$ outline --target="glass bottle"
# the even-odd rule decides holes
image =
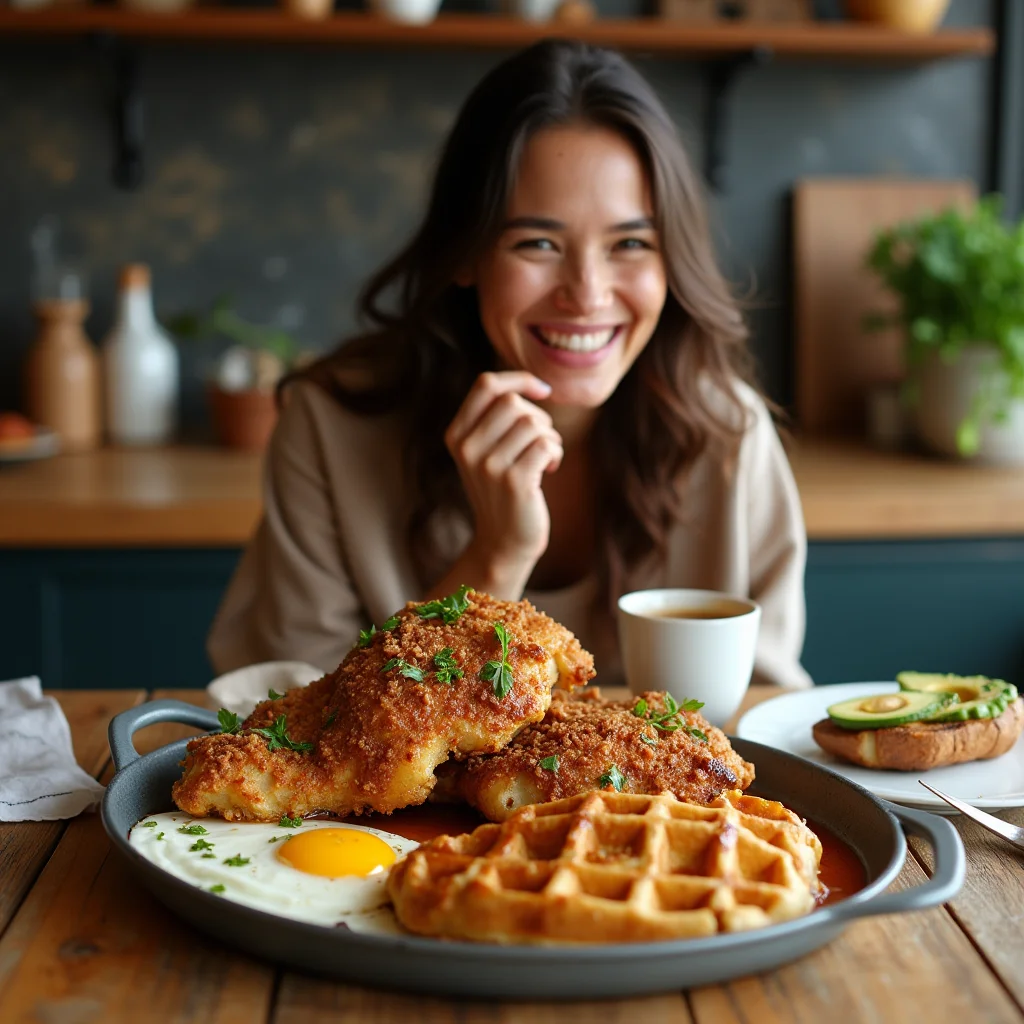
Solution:
[[[62,452],[77,452],[97,448],[101,441],[101,389],[99,356],[85,333],[83,324],[89,310],[89,303],[84,297],[39,299],[33,306],[39,323],[38,333],[27,355],[25,366],[25,401],[27,416],[36,423],[54,430],[59,438]]]
[[[119,280],[119,299],[115,322],[103,345],[107,432],[113,443],[124,445],[145,445],[168,443],[173,437],[177,427],[179,381],[179,355],[171,338],[157,322],[153,312],[150,271],[145,264],[129,264],[122,268]]]

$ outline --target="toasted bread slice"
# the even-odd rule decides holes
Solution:
[[[828,717],[814,724],[812,731],[814,740],[826,751],[864,767],[908,771],[920,771],[973,760],[995,758],[1009,751],[1024,729],[1024,699],[1018,697],[996,718],[937,723],[919,722],[879,729],[851,730],[838,727]]]

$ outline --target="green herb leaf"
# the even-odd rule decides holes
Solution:
[[[142,822],[142,827],[151,828],[155,828],[158,824],[154,821],[148,821],[143,823]]]
[[[300,752],[308,752],[314,750],[314,744],[310,742],[295,742],[287,735],[286,722],[286,714],[278,715],[271,728],[258,728],[251,730],[268,740],[268,749],[272,751],[283,748]]]
[[[202,859],[216,859],[216,855],[212,853],[207,852],[202,854]]]
[[[419,616],[425,619],[441,618],[446,625],[454,624],[468,607],[468,602],[466,595],[469,589],[469,585],[462,585],[455,593],[443,598],[426,602],[413,609]]]
[[[385,632],[392,630],[399,624],[399,618],[397,615],[389,618],[382,625],[380,631]]]
[[[227,709],[221,708],[218,712],[218,721],[220,725],[222,733],[233,734],[238,733],[240,726],[239,716],[235,713],[228,711]]]
[[[387,672],[397,668],[402,676],[418,682],[423,681],[424,677],[424,671],[399,658],[391,658],[382,668],[381,672]]]
[[[225,865],[233,867],[239,867],[244,866],[250,862],[250,858],[244,858],[239,854],[230,858],[226,858],[223,862]]]
[[[360,630],[357,645],[358,647],[363,648],[369,646],[377,632],[375,625],[371,625],[370,630]]]
[[[650,736],[645,733],[640,736],[641,741],[649,745],[653,746],[658,745],[658,741],[656,737]]]
[[[664,701],[665,711],[659,712],[648,706],[644,699],[638,700],[633,709],[633,714],[649,723],[657,730],[663,732],[671,732],[682,728],[696,738],[709,743],[707,736],[699,729],[688,726],[683,717],[683,712],[695,712],[704,706],[703,702],[687,698],[680,706],[670,694],[665,694]],[[644,734],[640,738],[651,745],[655,744]]]
[[[304,820],[300,817],[291,818],[286,815],[282,815],[279,822],[279,827],[296,828],[301,826]]]
[[[271,700],[276,700],[280,699],[285,695],[278,692],[271,687],[268,691],[268,698]]]
[[[501,661],[487,661],[480,673],[480,677],[486,681],[491,682],[495,695],[501,700],[511,689],[513,685],[513,675],[511,666],[508,660],[508,651],[511,640],[511,636],[502,622],[496,621],[493,626],[501,645],[502,653]]]
[[[156,840],[163,840],[165,835],[166,834],[162,831],[155,836]]]
[[[275,843],[279,841],[286,841],[294,837],[290,835],[286,835],[284,836],[276,836],[269,839],[267,843]]]
[[[559,755],[551,755],[551,756],[541,759],[538,763],[541,768],[550,771],[557,773],[559,769]]]
[[[209,892],[216,894],[220,894],[225,892],[225,886],[219,883],[210,887]]]
[[[616,792],[621,792],[626,782],[626,778],[620,770],[615,764],[611,764],[606,771],[600,778],[601,788],[606,788],[610,785]]]
[[[435,654],[433,661],[436,668],[435,676],[438,682],[448,684],[464,676],[464,672],[455,659],[453,648],[447,647]]]
[[[336,719],[337,715],[337,711],[333,709],[327,718],[324,723],[324,728],[328,727],[332,725]]]
[[[191,852],[197,852],[214,849],[215,844],[203,839],[199,839],[189,848]]]
[[[177,830],[179,833],[193,835],[204,835],[209,833],[201,824],[193,824],[191,825],[183,825]]]

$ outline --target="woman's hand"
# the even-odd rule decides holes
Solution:
[[[461,570],[465,576],[471,573],[480,581],[476,585],[499,597],[518,600],[537,561],[547,548],[550,534],[550,516],[541,485],[544,473],[557,470],[563,459],[562,439],[553,427],[551,417],[532,402],[549,396],[551,387],[532,374],[521,371],[485,372],[477,379],[445,434],[445,444],[454,459],[474,513],[475,534]]]

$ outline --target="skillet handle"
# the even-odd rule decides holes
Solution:
[[[116,772],[120,770],[140,757],[134,746],[132,736],[140,729],[153,724],[171,722],[197,726],[210,731],[219,730],[220,726],[216,713],[181,701],[171,700],[158,700],[142,704],[116,715],[111,721],[108,728],[108,740]]]
[[[850,920],[860,917],[926,909],[941,905],[954,897],[959,891],[965,879],[966,863],[964,847],[958,832],[948,819],[926,812],[887,803],[887,809],[899,819],[904,830],[927,839],[935,854],[935,867],[931,879],[924,884],[859,903],[855,899],[841,903],[833,907],[835,919]]]

